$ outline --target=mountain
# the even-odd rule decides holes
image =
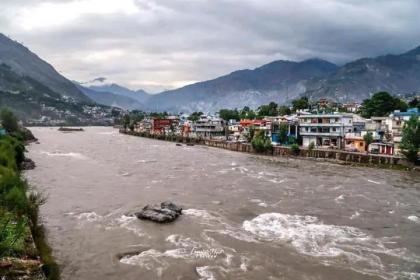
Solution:
[[[93,90],[97,92],[102,92],[111,93],[118,96],[127,97],[133,99],[134,99],[138,102],[143,104],[144,103],[149,99],[150,95],[146,92],[144,90],[140,90],[134,91],[127,88],[114,83],[107,84],[106,82],[106,78],[96,78],[98,79],[94,79],[95,83],[87,86],[88,88]]]
[[[24,46],[12,40],[0,33],[0,64],[4,64],[10,66],[12,71],[19,75],[28,77],[44,85],[64,97],[72,99],[76,101],[82,101],[87,102],[91,100],[79,91],[75,85],[57,72],[51,65],[41,59]]]
[[[74,84],[62,76],[50,65],[31,52],[25,47],[15,42],[0,34],[0,107],[6,106],[13,110],[22,121],[27,125],[88,125],[104,125],[113,123],[112,118],[121,114],[122,110],[96,104],[79,90]]]
[[[14,112],[23,120],[34,119],[38,119],[42,116],[53,119],[64,119],[68,117],[82,116],[87,119],[88,115],[84,113],[83,106],[79,103],[70,102],[59,94],[37,81],[29,77],[20,75],[14,72],[10,66],[5,64],[0,64],[0,102],[1,106],[5,106],[13,109]]]
[[[197,83],[183,87],[179,89],[167,91],[150,97],[146,103],[147,107],[153,110],[165,110],[173,112],[183,111],[186,112],[196,111],[213,112],[223,108],[241,108],[245,106],[255,107],[272,101],[283,103],[296,97],[305,92],[306,89],[305,84],[308,80],[324,77],[334,72],[339,68],[336,65],[326,61],[318,59],[313,59],[300,62],[284,61],[275,61],[252,70],[247,69],[233,72],[228,75],[217,78],[213,80]]]
[[[313,99],[328,98],[339,101],[361,101],[369,97],[374,93],[380,91],[387,91],[393,94],[400,94],[411,93],[420,90],[420,46],[410,51],[399,55],[386,55],[373,58],[363,58],[346,64],[336,71],[324,78],[311,80],[306,84],[307,90],[305,95]]]
[[[122,108],[120,109],[128,110],[143,109],[144,105],[135,99],[127,96],[115,94],[116,93],[105,91],[105,88],[101,88],[100,90],[96,90],[92,89],[94,87],[85,87],[80,84],[75,85],[87,96],[94,101],[99,104],[115,107]]]

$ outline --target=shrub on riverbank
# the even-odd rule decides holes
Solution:
[[[251,144],[254,149],[257,153],[262,153],[271,152],[273,148],[270,138],[266,136],[264,131],[260,130],[254,136],[251,142]]]
[[[26,131],[9,124],[8,135],[0,136],[0,276],[5,276],[9,279],[23,279],[23,275],[29,279],[40,279],[32,277],[40,274],[38,256],[39,253],[44,264],[42,269],[46,268],[50,274],[47,274],[48,279],[58,279],[59,277],[57,266],[51,258],[51,250],[46,244],[45,238],[42,227],[38,223],[38,210],[39,206],[43,201],[39,196],[31,192],[26,180],[23,179],[20,172],[20,167],[25,158],[24,152],[25,152],[24,142],[30,139],[32,134]],[[7,118],[13,120],[10,114],[6,114]],[[37,246],[38,251],[35,249],[33,240]]]

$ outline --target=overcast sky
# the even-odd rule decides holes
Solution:
[[[18,41],[23,43],[42,58],[54,65],[67,78],[80,81],[87,81],[97,77],[107,77],[110,82],[116,82],[133,89],[142,88],[154,92],[216,77],[242,68],[254,68],[277,59],[300,60],[316,57],[340,63],[361,57],[403,52],[420,44],[420,0],[189,0],[185,1],[177,0],[0,0],[0,31]]]

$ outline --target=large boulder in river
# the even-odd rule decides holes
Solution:
[[[178,206],[171,202],[162,202],[160,206],[156,205],[147,205],[139,212],[135,213],[136,217],[143,220],[148,220],[160,223],[167,223],[172,222],[178,218],[182,213],[182,208]]]

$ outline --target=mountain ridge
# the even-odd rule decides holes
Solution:
[[[57,72],[53,66],[43,60],[37,55],[31,51],[25,46],[15,41],[0,33],[0,63],[2,63],[10,66],[14,72],[20,75],[29,77],[43,84],[64,97],[68,98],[72,98],[77,101],[89,102],[92,101],[76,88],[73,83]]]

